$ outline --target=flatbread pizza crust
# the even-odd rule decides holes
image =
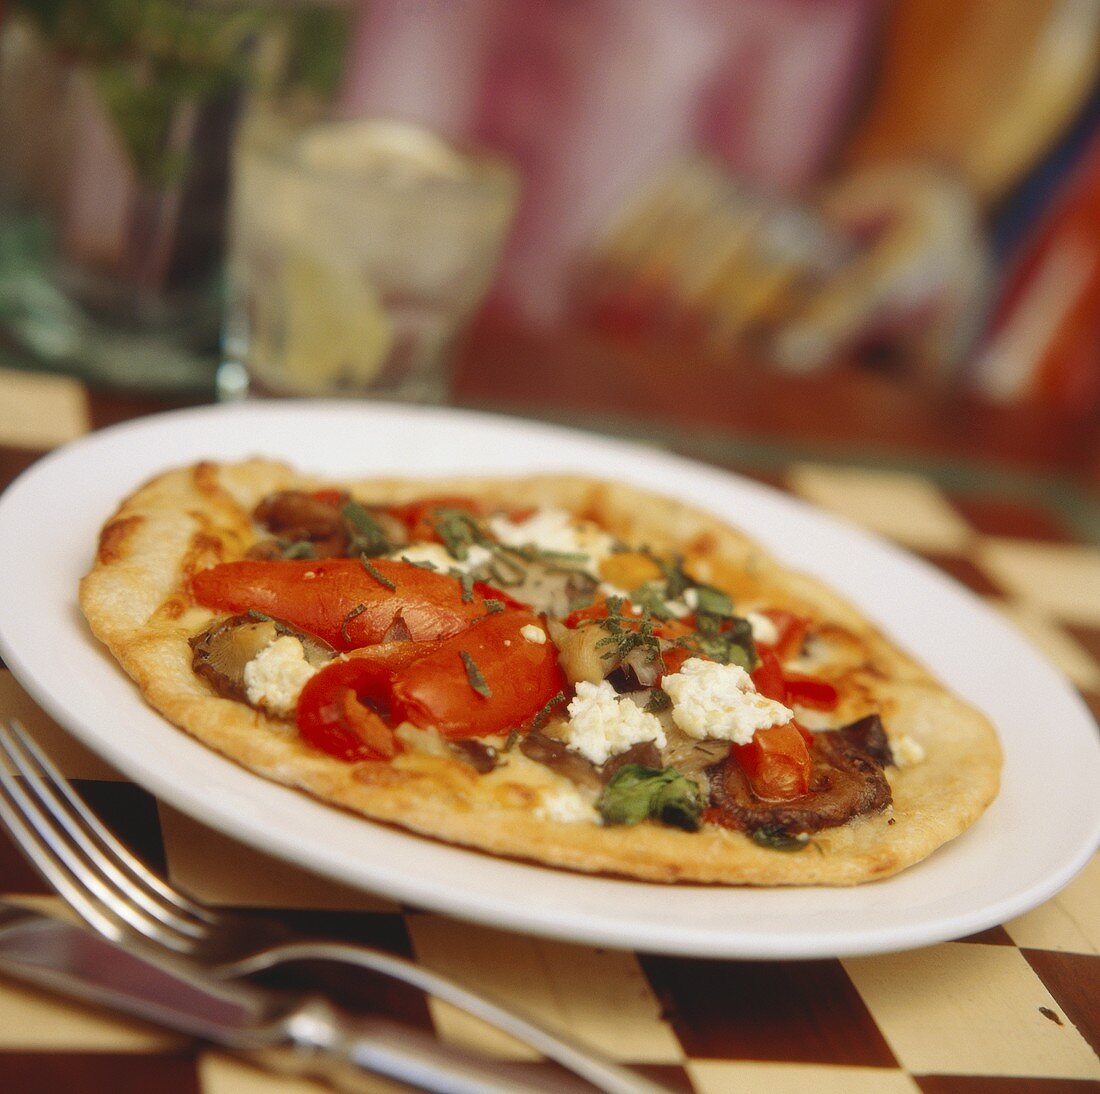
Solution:
[[[95,564],[80,586],[80,604],[89,623],[154,708],[193,736],[254,772],[365,816],[446,841],[543,864],[655,881],[766,885],[853,884],[888,876],[925,857],[972,825],[997,794],[1002,755],[993,728],[979,712],[947,692],[925,670],[868,624],[857,610],[814,578],[788,571],[751,540],[700,509],[629,486],[567,476],[494,479],[328,481],[301,475],[283,464],[257,458],[233,465],[206,463],[160,475],[126,499],[101,533]],[[895,804],[885,812],[815,833],[808,849],[792,854],[760,847],[742,833],[711,825],[691,834],[649,822],[628,828],[545,820],[535,811],[544,792],[561,786],[565,779],[512,750],[507,761],[485,776],[451,756],[406,751],[390,762],[344,763],[302,744],[293,726],[217,694],[193,671],[190,639],[216,617],[192,601],[187,587],[194,572],[242,557],[256,538],[250,514],[260,500],[279,489],[313,490],[336,485],[369,504],[407,501],[430,494],[463,494],[506,506],[550,506],[593,520],[626,542],[684,554],[689,572],[743,600],[801,611],[823,624],[836,657],[828,675],[845,697],[836,724],[878,710],[891,737],[906,733],[925,750],[922,763],[887,770]]]

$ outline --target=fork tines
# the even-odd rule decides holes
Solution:
[[[10,762],[14,775],[0,763],[0,817],[30,862],[86,922],[103,935],[120,942],[135,931],[155,942],[186,953],[206,931],[211,915],[170,889],[123,846],[94,816],[68,781],[18,722],[0,726],[0,757]]]

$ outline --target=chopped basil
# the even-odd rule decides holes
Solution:
[[[492,559],[489,564],[488,573],[494,584],[503,587],[512,587],[522,584],[526,578],[527,572],[526,567],[518,563],[513,559],[506,556],[504,549],[495,551]]]
[[[474,516],[464,511],[452,508],[440,507],[434,511],[432,524],[449,554],[460,561],[466,560],[471,546],[476,545],[488,548],[492,543]]]
[[[790,852],[803,850],[810,842],[808,836],[792,835],[777,827],[766,826],[754,830],[751,834],[752,841],[760,846],[774,850]]]
[[[467,572],[453,568],[448,572],[459,581],[461,589],[461,598],[463,603],[470,603],[473,599],[474,589],[473,591],[474,580],[471,574]]]
[[[467,651],[463,650],[459,652],[463,661],[470,686],[473,690],[485,698],[491,698],[492,691],[472,657]]]
[[[484,602],[488,614],[495,614],[504,611],[505,607],[504,602],[493,598],[487,598]]]
[[[564,693],[559,690],[535,715],[531,722],[531,727],[532,731],[537,731],[541,730],[549,719],[554,708],[564,703],[565,699]]]
[[[589,556],[582,552],[570,552],[539,548],[535,548],[532,553],[535,559],[550,563],[574,563],[582,565],[589,561]]]
[[[380,572],[369,560],[366,555],[360,555],[360,561],[364,568],[373,579],[386,588],[391,591],[396,591],[396,584]]]
[[[676,556],[671,559],[662,559],[656,556],[651,556],[661,569],[666,584],[665,593],[666,599],[673,600],[681,598],[684,591],[695,583],[684,573],[682,556]]]
[[[648,713],[658,713],[669,708],[673,704],[670,697],[662,688],[656,687],[652,691],[650,697],[642,709]]]
[[[594,590],[584,590],[570,597],[568,603],[568,611],[570,613],[590,607],[595,601],[595,595]]]
[[[632,617],[629,621],[631,626],[623,625],[628,622],[622,614],[623,597],[608,597],[606,603],[608,613],[606,617],[583,621],[581,625],[599,625],[610,633],[595,643],[596,648],[611,647],[600,655],[605,660],[615,659],[621,661],[636,649],[643,649],[649,662],[655,661],[660,655],[660,641],[653,632],[653,620],[645,610],[640,620]]]
[[[363,505],[350,500],[340,512],[349,533],[350,541],[348,551],[349,555],[363,555],[374,557],[389,553],[393,548],[380,525]]]
[[[493,552],[494,557],[491,566],[497,566],[502,563],[518,577],[510,584],[520,584],[527,572],[527,564],[538,563],[546,572],[573,575],[583,571],[578,569],[590,561],[589,556],[582,552],[567,552],[541,548],[532,543],[516,545],[491,541],[488,545]]]
[[[736,664],[748,671],[752,670],[758,662],[750,624],[747,620],[736,616],[725,616],[699,611],[696,615],[696,632],[677,640],[677,644],[689,650],[722,664]]]
[[[276,542],[283,560],[308,559],[316,558],[313,544],[308,540],[298,540],[294,541],[278,538]]]
[[[673,618],[673,613],[668,610],[665,595],[660,584],[656,582],[649,582],[631,591],[631,601],[655,618],[662,621],[666,621]]]
[[[597,805],[605,825],[635,825],[650,817],[667,825],[690,831],[698,830],[704,804],[702,791],[697,783],[673,768],[659,769],[637,764],[625,764],[605,786]]]
[[[248,617],[259,622],[274,622],[273,618],[269,615],[261,611],[254,609],[249,609],[247,612]]]
[[[362,603],[349,611],[343,620],[341,627],[341,635],[344,641],[350,644],[351,640],[347,629],[350,622],[367,610],[367,605]]]
[[[696,611],[715,615],[729,617],[733,612],[733,602],[727,594],[713,587],[704,585],[698,585],[693,587],[697,598],[696,605]]]

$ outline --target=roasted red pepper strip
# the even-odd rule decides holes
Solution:
[[[787,706],[795,704],[824,711],[836,709],[839,697],[836,688],[827,682],[811,676],[784,670],[773,647],[758,645],[757,650],[759,664],[752,674],[752,678],[758,692]]]
[[[306,683],[299,699],[297,715],[298,729],[305,742],[337,758],[350,762],[393,757],[401,748],[390,727],[406,720],[423,728],[436,727],[443,735],[454,738],[485,735],[523,727],[559,692],[567,689],[552,642],[532,643],[520,631],[526,625],[544,626],[533,613],[508,611],[488,616],[463,633],[443,641],[385,643],[358,650],[322,669]],[[478,673],[486,695],[474,689],[471,672]]]
[[[399,751],[399,743],[379,711],[388,711],[392,675],[404,666],[432,651],[437,643],[392,642],[369,647],[344,660],[337,660],[314,675],[303,687],[297,706],[297,722],[300,735],[311,746],[342,760],[353,761],[390,758]]]
[[[793,722],[756,731],[751,742],[746,745],[733,745],[732,753],[748,779],[755,794],[765,801],[788,801],[808,793],[812,766],[808,747],[802,730]]]
[[[759,664],[751,674],[752,679],[757,691],[768,698],[787,705],[787,692],[782,669],[778,658],[771,648],[757,646]]]
[[[834,710],[838,703],[838,692],[834,686],[818,678],[785,672],[784,681],[788,698],[787,705],[796,704],[814,709],[825,711]]]
[[[439,643],[434,651],[414,661],[394,675],[391,690],[391,720],[407,720],[420,727],[435,727],[446,737],[459,738],[499,733],[526,725],[558,692],[569,688],[558,662],[556,646],[548,639],[543,643],[531,642],[520,633],[526,625],[545,626],[533,612],[505,611],[488,616],[464,632]],[[484,683],[480,692],[474,683]]]
[[[348,650],[380,642],[400,616],[412,641],[434,640],[456,634],[486,613],[485,596],[476,590],[469,602],[464,602],[462,586],[454,577],[399,561],[376,559],[369,564],[384,580],[380,581],[357,559],[327,559],[319,560],[236,561],[222,564],[194,575],[190,584],[197,602],[209,608],[232,612],[257,610],[326,640],[338,650]]]
[[[781,662],[798,657],[802,650],[809,630],[809,620],[788,611],[770,608],[762,613],[775,625],[778,637],[773,647]]]

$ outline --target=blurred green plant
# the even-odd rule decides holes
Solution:
[[[171,128],[181,105],[207,103],[248,85],[254,77],[260,39],[267,33],[280,33],[292,47],[287,51],[294,81],[319,92],[329,92],[339,79],[348,14],[339,7],[311,4],[279,5],[191,0],[15,0],[11,7],[31,20],[61,59],[88,66],[139,178],[148,183],[162,185],[178,181],[188,169],[186,151],[172,147]]]

